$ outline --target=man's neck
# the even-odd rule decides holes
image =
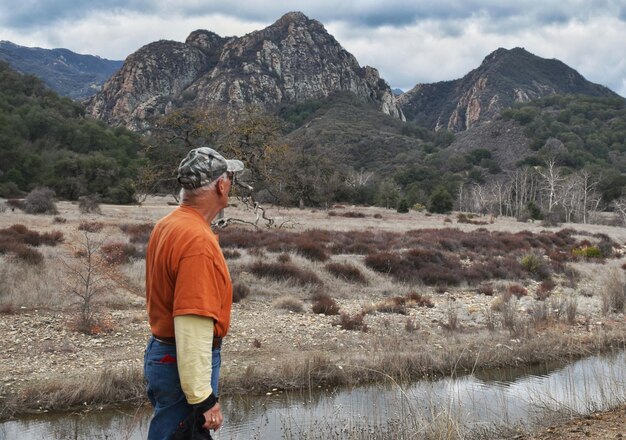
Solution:
[[[183,206],[194,209],[196,211],[205,218],[208,223],[211,223],[216,216],[223,208],[216,203],[216,200],[212,200],[209,193],[191,199],[185,200],[180,205]]]

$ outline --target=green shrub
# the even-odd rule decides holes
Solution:
[[[596,258],[603,258],[603,254],[599,247],[595,246],[581,246],[583,247],[574,248],[572,251],[572,255],[577,258],[591,259]]]
[[[443,214],[447,213],[451,211],[453,207],[453,199],[449,192],[444,187],[440,186],[435,188],[430,196],[428,210],[433,213],[439,213]]]
[[[549,270],[545,261],[542,257],[534,254],[527,254],[521,258],[520,263],[521,266],[532,275],[542,278],[545,278],[545,275],[549,274]]]
[[[404,198],[400,200],[397,207],[397,212],[400,213],[408,213],[409,211],[409,205],[406,199],[405,200]]]

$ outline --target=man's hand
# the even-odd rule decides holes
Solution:
[[[204,413],[205,421],[203,428],[207,429],[211,429],[216,431],[222,426],[223,420],[223,416],[220,405],[221,404],[217,403]]]

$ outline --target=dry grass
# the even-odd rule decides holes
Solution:
[[[302,301],[294,296],[288,295],[284,295],[277,298],[273,301],[273,306],[277,308],[291,311],[295,313],[301,313],[304,311],[304,307]]]
[[[94,376],[90,375],[80,379],[59,379],[23,389],[19,395],[15,396],[15,400],[7,403],[5,410],[9,414],[27,409],[36,410],[56,410],[82,407],[86,405],[95,405],[116,402],[120,404],[138,404],[145,401],[145,389],[142,369],[137,368],[131,369],[112,370],[107,368]]]
[[[579,302],[575,311],[565,303],[558,321],[550,309],[557,306],[552,297],[579,279],[588,284],[589,273],[573,271],[591,263],[584,259],[573,264],[572,249],[583,246],[585,240],[599,248],[603,238],[593,235],[608,229],[614,242],[626,239],[624,228],[573,225],[579,230],[542,231],[539,224],[525,224],[501,218],[483,228],[463,223],[450,228],[442,222],[443,217],[412,212],[402,215],[376,208],[354,208],[366,215],[360,218],[330,217],[323,211],[278,210],[273,212],[289,229],[256,230],[230,227],[218,233],[225,252],[240,256],[228,259],[233,282],[246,284],[255,293],[234,307],[232,342],[225,347],[238,364],[224,372],[224,389],[229,392],[246,391],[264,392],[271,387],[289,389],[330,384],[342,385],[394,379],[412,379],[481,367],[495,367],[548,360],[564,356],[581,356],[623,342],[623,335],[612,334],[611,326],[579,336],[578,326],[567,326],[569,321],[591,313],[598,322],[601,298],[598,294]],[[38,270],[6,255],[0,257],[0,287],[0,305],[19,316],[21,306],[60,309],[69,301],[60,294],[63,289],[58,259],[72,255],[66,244],[75,241],[79,224],[91,218],[80,214],[76,205],[61,201],[57,206],[66,223],[53,223],[52,218],[7,211],[0,218],[0,227],[5,228],[19,222],[43,234],[59,228],[67,242],[62,246],[37,248],[45,258]],[[313,316],[311,309],[281,314],[297,330],[298,339],[284,331],[279,337],[285,340],[278,354],[263,340],[259,348],[252,348],[249,339],[239,341],[241,330],[275,318],[283,294],[301,303],[321,290],[331,293],[337,312],[343,312],[353,321],[370,303],[401,303],[407,314],[391,313],[364,316],[369,332],[343,332],[343,325],[332,326],[341,316]],[[102,205],[98,220],[105,223],[109,241],[141,245],[155,221],[173,209],[162,203],[146,203],[142,208]],[[536,276],[522,266],[521,259],[526,255],[540,255],[552,272],[555,285],[547,301],[536,301]],[[144,260],[134,260],[117,266],[134,296],[137,311],[143,309]],[[477,304],[474,322],[468,324],[459,308],[456,326],[468,331],[449,334],[438,327],[441,322],[452,329],[454,316],[446,310],[448,294],[462,304],[467,300]],[[322,249],[332,261],[320,264],[321,259],[308,258],[297,247],[314,242],[316,250]],[[309,339],[312,328],[323,336],[315,341],[323,346],[324,355],[311,355],[311,350],[320,350],[299,341]],[[534,293],[519,300],[505,288],[511,281]],[[379,270],[364,264],[369,255],[389,254]],[[364,285],[349,279],[349,266],[357,269],[367,281]],[[595,260],[592,273],[600,273],[606,268],[601,260]],[[245,218],[244,211],[228,208],[226,214]],[[344,265],[333,274],[326,266],[337,263]],[[544,312],[531,310],[533,305],[544,303]],[[315,322],[315,326],[299,326],[300,321]],[[260,360],[262,367],[245,368]],[[619,257],[619,247],[613,247],[613,257]],[[265,256],[261,263],[253,254]],[[341,310],[334,299],[341,300]],[[384,215],[385,222],[375,219]]]
[[[602,311],[605,315],[610,312],[615,312],[619,313],[623,312],[626,304],[626,284],[624,280],[624,274],[616,269],[612,269],[606,276],[604,284],[600,289],[600,294],[602,307]]]
[[[233,285],[233,301],[234,303],[238,303],[250,295],[250,289],[246,284],[239,282],[235,282]]]

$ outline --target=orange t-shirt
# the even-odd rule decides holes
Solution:
[[[165,338],[174,337],[174,316],[183,315],[196,315],[209,317],[215,320],[214,335],[222,337],[228,333],[232,303],[232,282],[217,238],[201,214],[193,208],[181,206],[156,223],[150,238],[146,258],[146,288],[147,308],[152,334]]]

